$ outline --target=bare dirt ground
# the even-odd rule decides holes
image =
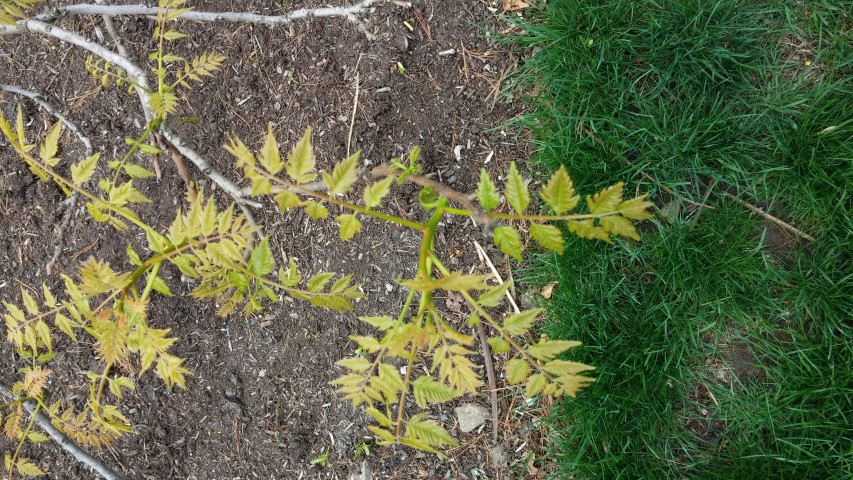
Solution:
[[[412,232],[368,220],[355,240],[341,244],[334,222],[311,222],[302,214],[281,214],[270,201],[253,213],[271,236],[274,253],[297,257],[305,273],[329,270],[353,274],[366,291],[355,312],[334,314],[288,298],[257,316],[218,318],[212,305],[180,296],[192,289],[171,266],[163,273],[176,297],[157,296],[151,305],[150,322],[180,338],[173,352],[186,358],[193,373],[185,390],[169,390],[149,372],[141,376],[124,404],[136,431],[95,455],[128,479],[247,479],[346,478],[367,464],[373,478],[529,478],[536,468],[527,466],[537,426],[513,415],[513,398],[502,392],[500,444],[506,455],[493,455],[490,424],[467,435],[455,428],[452,404],[433,411],[462,445],[449,451],[447,460],[402,448],[376,446],[366,428],[368,417],[339,399],[328,382],[342,373],[333,363],[355,350],[347,336],[367,331],[355,316],[396,312],[406,295],[393,281],[415,272],[419,237]],[[178,28],[192,39],[177,44],[176,53],[190,57],[211,49],[229,58],[222,72],[182,97],[177,130],[231,180],[241,180],[228,154],[221,148],[227,132],[235,132],[252,148],[259,148],[269,122],[285,150],[311,125],[320,168],[328,169],[345,155],[352,111],[359,90],[351,144],[363,150],[364,165],[383,163],[417,145],[423,148],[425,172],[462,191],[473,191],[480,167],[485,166],[497,177],[511,161],[527,157],[525,141],[498,127],[520,113],[521,107],[500,96],[519,57],[488,34],[511,28],[500,17],[500,2],[420,0],[382,4],[366,20],[378,39],[371,40],[342,18],[299,21],[288,27],[179,22]],[[39,182],[5,144],[0,142],[0,299],[19,302],[19,283],[58,285],[60,273],[73,274],[76,265],[91,255],[110,262],[115,269],[131,268],[124,251],[128,243],[144,252],[144,239],[94,223],[80,207],[65,234],[65,250],[49,276],[44,268],[54,249],[63,196],[59,188]],[[81,125],[107,160],[124,154],[124,137],[138,135],[145,123],[137,97],[120,89],[103,87],[85,71],[85,53],[55,40],[33,34],[0,39],[0,82],[42,92],[47,100]],[[162,158],[163,179],[140,183],[153,202],[139,211],[150,225],[168,226],[184,197],[184,186],[172,163]],[[86,396],[86,370],[99,368],[88,346],[63,344],[51,386]],[[439,237],[440,249],[451,264],[481,268],[471,243],[480,234],[472,226],[448,224]],[[51,479],[88,479],[94,476],[51,443],[28,447],[26,454],[42,463]],[[151,38],[154,22],[151,18],[116,18],[116,26],[135,63],[142,66],[155,46]],[[321,4],[313,1],[273,2],[190,1],[198,11],[250,11],[267,14]],[[43,133],[55,120],[29,100],[7,94],[0,97],[0,107],[9,119],[20,102],[29,131]],[[421,216],[414,188],[402,187],[385,207],[396,214]],[[105,33],[99,16],[63,19],[60,25],[99,41]],[[65,164],[83,157],[81,144],[67,129],[60,142]],[[16,366],[12,348],[4,342],[0,362],[3,381],[12,382]],[[191,167],[193,178],[208,192],[215,190],[211,182]],[[459,400],[489,406],[485,394]],[[325,451],[329,453],[326,466],[310,464]],[[65,2],[48,1],[35,8],[40,12]],[[362,442],[370,447],[368,456],[355,453]],[[221,206],[231,200],[219,191]],[[489,250],[500,266],[503,257]],[[15,448],[3,439],[2,449]]]

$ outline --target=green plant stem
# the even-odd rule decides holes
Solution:
[[[400,437],[403,421],[403,415],[405,408],[405,398],[408,391],[411,378],[411,374],[414,364],[414,362],[419,350],[419,346],[413,343],[412,350],[409,355],[406,372],[404,379],[404,385],[400,392],[396,424],[396,430],[395,434],[398,438]]]
[[[350,210],[413,229],[419,231],[424,231],[425,225],[393,215],[387,214],[338,199],[330,195],[325,194],[308,189],[294,183],[289,182],[252,166],[256,172],[275,184],[283,188],[292,192],[308,196],[331,203]]]
[[[527,354],[524,350],[500,324],[481,306],[477,302],[467,291],[461,291],[460,293],[474,310],[492,326],[514,349],[520,353],[525,360],[552,381],[555,379],[551,374],[541,369],[539,363]],[[436,266],[443,275],[449,275],[451,272],[443,264],[440,260],[433,255],[433,260]]]
[[[140,137],[131,145],[129,150],[126,153],[115,170],[116,172],[113,178],[112,187],[114,189],[116,185],[121,169],[130,157],[148,137],[152,131],[159,127],[162,122],[162,117],[157,117],[148,124]]]
[[[23,445],[36,420],[37,415],[41,406],[40,402],[37,402],[35,409],[31,414],[30,420],[25,431],[22,436],[13,455],[9,463],[9,469],[7,470],[9,474],[9,480],[13,480],[13,471],[12,467],[16,464],[18,456]]]
[[[163,263],[156,263],[152,269],[149,275],[145,290],[143,292],[141,298],[143,300],[147,299],[153,287],[154,282],[156,279],[162,264]]]

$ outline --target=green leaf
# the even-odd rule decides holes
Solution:
[[[138,148],[143,154],[152,155],[156,155],[164,153],[161,149],[147,143],[139,143]]]
[[[173,294],[168,286],[163,279],[158,276],[152,280],[152,286],[153,290],[166,296],[173,296]]]
[[[361,228],[361,223],[357,218],[356,214],[343,214],[336,217],[340,227],[341,240],[344,241],[351,239]]]
[[[49,166],[54,166],[58,163],[59,159],[55,158],[56,154],[58,151],[58,142],[63,122],[59,121],[54,126],[45,138],[43,143],[40,145],[39,154],[40,158]]]
[[[268,130],[263,147],[261,149],[258,153],[258,159],[262,166],[272,175],[277,175],[282,169],[284,165],[281,160],[278,145],[273,132],[272,125],[268,125]]]
[[[149,104],[157,115],[165,118],[168,114],[172,113],[177,109],[178,99],[176,95],[168,90],[164,92],[154,92],[149,95]]]
[[[540,197],[557,215],[561,215],[574,209],[578,204],[580,197],[576,195],[573,183],[564,166],[561,165],[559,169],[554,173],[540,192]]]
[[[511,279],[484,292],[477,300],[480,305],[484,307],[495,307],[502,303],[508,290],[512,286],[512,281]]]
[[[591,213],[596,214],[610,213],[616,211],[617,207],[622,202],[622,191],[624,183],[620,182],[602,190],[593,196],[587,196],[586,200],[589,209]]]
[[[337,164],[334,168],[331,175],[325,172],[322,173],[323,179],[329,190],[329,195],[342,195],[347,193],[358,179],[357,167],[361,151],[357,151]]]
[[[365,188],[363,195],[366,207],[373,208],[380,205],[382,198],[386,196],[390,191],[390,187],[393,181],[393,177],[387,177],[376,182]]]
[[[317,293],[322,291],[328,283],[336,274],[336,272],[319,272],[309,280],[307,285],[307,289],[311,292]]]
[[[27,458],[20,458],[15,465],[16,470],[22,475],[29,477],[33,477],[45,475],[45,472],[33,463]]]
[[[499,226],[494,231],[494,243],[506,254],[517,260],[522,261],[522,246],[520,234],[514,227],[508,226]]]
[[[275,264],[269,244],[269,237],[265,236],[264,237],[261,242],[254,248],[247,264],[247,269],[252,273],[260,277],[266,276],[273,271]]]
[[[168,30],[163,34],[163,38],[166,40],[171,41],[182,38],[188,37],[188,35],[174,30]]]
[[[554,357],[567,350],[581,345],[581,343],[576,341],[558,340],[541,339],[537,344],[529,345],[526,349],[527,354],[536,359],[543,361],[551,361]]]
[[[326,218],[328,215],[328,211],[326,207],[321,203],[309,200],[304,202],[306,212],[312,219],[316,220],[322,218]]]
[[[406,430],[408,435],[426,442],[431,446],[450,445],[456,445],[458,444],[447,431],[434,420],[424,419],[425,414],[418,414],[409,419]]]
[[[365,413],[367,413],[380,425],[384,427],[390,428],[393,424],[391,420],[383,413],[374,407],[369,407],[365,408]]]
[[[301,184],[313,181],[316,177],[315,169],[316,161],[311,136],[311,128],[309,127],[303,136],[296,144],[288,155],[288,159],[284,167],[287,173],[297,184]]]
[[[528,362],[523,359],[514,359],[508,361],[505,366],[507,382],[512,385],[522,383],[529,375],[531,370]]]
[[[535,223],[530,225],[530,235],[545,248],[554,251],[559,254],[563,253],[565,245],[565,241],[562,232],[556,226],[548,224],[537,224]]]
[[[514,335],[524,335],[528,331],[535,321],[537,317],[544,309],[542,308],[535,308],[511,315],[504,320],[504,328],[510,333]]]
[[[77,186],[81,186],[93,176],[95,169],[100,158],[100,152],[96,152],[96,153],[71,166],[71,170],[72,182]]]
[[[495,183],[492,180],[485,168],[481,168],[480,176],[480,180],[477,187],[476,198],[485,211],[490,211],[500,204],[500,196],[497,191]]]
[[[426,408],[428,404],[434,404],[446,402],[452,400],[462,394],[449,386],[430,377],[426,376],[421,376],[411,382],[413,392],[417,405],[421,408]]]
[[[505,193],[508,202],[519,215],[523,213],[531,201],[529,191],[524,179],[518,172],[515,162],[511,162],[510,168],[505,187]]]

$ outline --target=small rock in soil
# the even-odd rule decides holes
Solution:
[[[480,405],[471,403],[472,404],[465,404],[454,409],[457,416],[460,431],[467,433],[472,431],[484,423],[489,417],[489,410]]]

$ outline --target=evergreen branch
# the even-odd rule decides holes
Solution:
[[[57,429],[51,422],[50,418],[38,410],[39,404],[36,400],[25,400],[23,404],[25,408],[35,420],[35,423],[40,427],[61,447],[79,461],[88,466],[98,473],[106,480],[124,480],[121,476],[102,463],[99,459],[95,458],[84,450],[66,435]],[[0,393],[10,401],[20,401],[21,399],[16,397],[8,386],[0,382]]]

